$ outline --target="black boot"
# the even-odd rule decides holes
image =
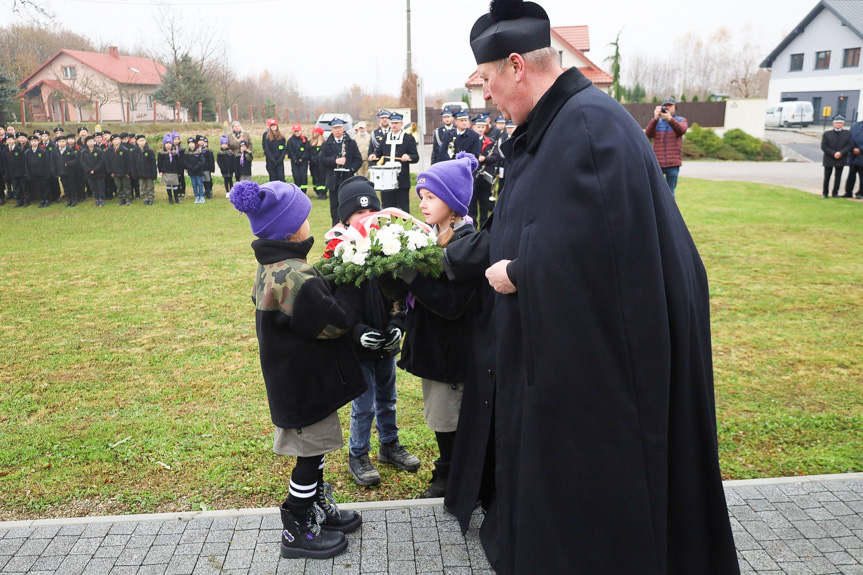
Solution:
[[[307,557],[317,559],[321,559],[333,557],[341,553],[347,548],[348,542],[344,534],[337,531],[321,530],[321,523],[325,517],[322,510],[313,504],[304,518],[297,519],[289,509],[283,504],[280,508],[281,517],[284,528],[281,541],[280,553],[283,558],[291,558]]]
[[[327,482],[319,483],[316,501],[317,504],[325,514],[325,519],[321,524],[322,529],[348,533],[355,531],[362,523],[362,517],[355,511],[344,511],[339,509],[335,504],[332,485]]]
[[[435,468],[432,472],[432,478],[430,486],[418,497],[423,499],[444,497],[450,468],[450,464],[441,463],[435,460]]]

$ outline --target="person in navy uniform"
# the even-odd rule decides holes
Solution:
[[[456,128],[449,133],[446,138],[442,140],[436,161],[445,161],[453,159],[458,152],[464,151],[473,154],[477,159],[481,151],[481,144],[479,136],[471,129],[471,120],[467,111],[460,111],[455,113],[455,120]]]
[[[441,114],[443,125],[435,129],[433,133],[433,145],[431,157],[431,163],[433,164],[439,161],[439,152],[444,140],[448,140],[451,132],[456,129],[455,128],[453,112],[447,109],[442,111]]]
[[[80,152],[79,159],[82,168],[93,195],[94,202],[94,206],[99,207],[104,207],[105,203],[106,183],[106,161],[104,157],[105,151],[95,144],[95,136],[86,136],[84,140],[86,145],[86,149]]]
[[[478,228],[484,227],[493,208],[491,199],[492,187],[495,176],[495,165],[497,158],[492,155],[496,143],[485,134],[488,127],[488,116],[481,115],[473,120],[474,130],[480,138],[481,150],[478,159],[479,167],[473,175],[474,179],[473,195],[470,202],[468,214],[474,221],[474,225]]]
[[[824,168],[824,174],[822,198],[828,198],[829,187],[831,176],[835,169],[835,175],[832,192],[833,198],[838,196],[844,166],[848,163],[848,156],[853,147],[851,132],[843,129],[845,120],[843,116],[837,115],[832,118],[833,129],[824,133],[822,137],[821,148],[824,153],[822,164]]]
[[[41,200],[38,206],[40,208],[49,207],[51,203],[50,190],[48,183],[48,179],[51,174],[51,167],[48,149],[41,147],[41,135],[34,134],[29,137],[30,147],[24,152],[24,159],[26,175],[28,181],[30,185],[33,196],[39,196]]]
[[[82,197],[80,186],[80,168],[78,155],[76,151],[68,145],[68,139],[60,134],[56,139],[56,148],[54,152],[51,156],[52,168],[52,175],[59,178],[62,184],[64,196],[66,199],[66,207],[75,207]]]
[[[476,20],[469,37],[484,95],[519,126],[502,148],[509,163],[507,181],[486,228],[446,245],[446,276],[455,281],[487,280],[491,315],[475,322],[473,377],[466,382],[445,504],[466,529],[479,499],[486,510],[480,532],[481,542],[496,575],[533,573],[738,575],[740,571],[723,488],[718,452],[709,311],[709,288],[706,271],[645,133],[625,108],[589,81],[577,67],[562,70],[545,9],[533,2],[493,0],[489,12]]]
[[[26,170],[24,162],[24,150],[18,145],[17,138],[17,134],[6,134],[6,145],[3,147],[2,156],[3,169],[9,186],[10,194],[9,199],[16,199],[16,207],[25,207],[29,205],[29,197],[27,196],[25,180],[26,176]]]
[[[409,197],[410,191],[410,164],[420,161],[415,138],[403,130],[403,115],[392,112],[389,119],[391,128],[381,144],[374,153],[369,155],[369,162],[373,163],[383,157],[385,162],[389,162],[393,143],[395,143],[395,160],[401,163],[401,169],[398,176],[396,190],[381,190],[381,203],[383,208],[395,207],[409,213],[410,207]]]
[[[362,165],[362,159],[356,143],[345,132],[344,121],[337,118],[331,121],[331,134],[324,143],[320,152],[320,163],[326,170],[326,189],[329,194],[331,218],[333,227],[340,221],[338,213],[338,189],[342,182],[353,176]]]
[[[490,125],[489,129],[486,133],[486,136],[496,142],[501,136],[505,131],[506,120],[504,116],[499,116],[494,120],[494,125]]]
[[[377,115],[379,122],[379,127],[372,132],[368,150],[368,155],[372,155],[380,144],[383,141],[390,129],[390,118],[391,112],[381,109]],[[371,161],[369,161],[369,165],[373,165]]]

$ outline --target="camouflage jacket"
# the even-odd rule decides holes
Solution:
[[[301,428],[323,419],[364,392],[366,385],[350,337],[343,337],[356,323],[356,315],[338,303],[328,282],[305,259],[313,244],[313,237],[301,242],[293,242],[259,239],[252,243],[258,265],[252,295],[256,308],[256,326],[262,371],[266,387],[273,424],[283,428]]]

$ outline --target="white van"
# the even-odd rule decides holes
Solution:
[[[807,101],[790,101],[783,102],[767,110],[765,125],[777,127],[789,127],[796,124],[805,127],[814,121],[814,113],[812,103]]]

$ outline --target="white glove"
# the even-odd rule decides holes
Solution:
[[[392,351],[397,350],[401,342],[402,336],[402,331],[398,327],[394,327],[387,331],[386,338],[387,338],[383,345],[383,349],[388,352]]]
[[[368,330],[360,338],[360,343],[363,348],[370,350],[376,350],[381,348],[386,339],[383,334],[375,330]]]

